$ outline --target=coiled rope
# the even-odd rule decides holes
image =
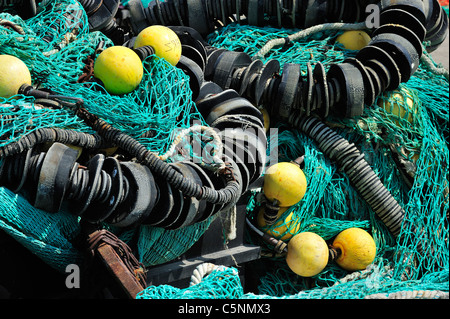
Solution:
[[[190,280],[190,286],[193,286],[200,283],[203,279],[206,276],[210,274],[215,270],[222,271],[223,271],[230,268],[222,265],[218,266],[214,264],[206,262],[207,263],[203,263],[196,267],[196,269],[194,270]],[[233,270],[233,274],[238,275],[237,271],[236,270],[232,268]]]

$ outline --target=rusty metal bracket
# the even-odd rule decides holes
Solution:
[[[136,260],[128,245],[122,241],[112,233],[104,229],[93,231],[88,237],[88,242],[92,256],[98,256],[119,285],[130,299],[135,299],[137,294],[146,288],[146,279],[144,266]]]
[[[115,278],[120,285],[126,293],[129,298],[134,299],[138,293],[144,289],[141,285],[137,280],[134,274],[130,272],[119,256],[115,251],[113,247],[107,244],[101,244],[97,249],[98,254],[106,267]]]

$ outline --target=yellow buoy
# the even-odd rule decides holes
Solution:
[[[277,217],[278,220],[267,231],[268,234],[273,237],[281,240],[286,241],[292,238],[299,230],[301,225],[300,221],[295,218],[294,212],[289,213],[285,218],[281,219],[280,218],[282,215],[289,207],[281,207],[278,212]],[[259,211],[257,217],[257,224],[260,228],[264,228],[268,226],[264,218],[264,206],[262,206]]]
[[[143,76],[143,67],[142,62],[137,54],[132,49],[122,46],[112,46],[100,53],[94,64],[94,76],[102,81],[105,88],[110,94],[124,94],[132,92],[139,84]]]
[[[368,45],[371,40],[371,38],[366,32],[359,30],[348,30],[341,34],[336,40],[336,42],[338,42],[342,44],[346,49],[351,50],[360,50],[366,46]]]
[[[406,88],[402,88],[388,93],[380,97],[377,102],[378,106],[384,109],[388,113],[393,115],[399,118],[406,119],[408,122],[413,123],[414,118],[417,114],[417,106],[415,105],[412,93]],[[395,124],[399,126],[399,121],[394,119]]]
[[[156,56],[164,59],[171,64],[175,66],[180,59],[182,51],[181,43],[179,38],[175,32],[169,28],[161,25],[154,25],[146,28],[141,31],[137,36],[133,46],[135,49],[144,46],[149,46],[153,47]]]
[[[376,254],[376,245],[371,235],[366,231],[360,228],[348,228],[337,235],[332,244],[332,248],[340,251],[340,255],[335,261],[340,267],[348,271],[364,270],[368,266],[374,261]]]
[[[272,202],[276,200],[280,207],[287,207],[292,206],[299,202],[302,199],[306,192],[307,184],[306,178],[303,172],[298,165],[288,162],[280,162],[269,167],[265,173],[264,177],[263,192],[267,199]]]
[[[323,238],[316,234],[311,232],[303,232],[294,236],[288,243],[288,249],[286,257],[286,261],[290,269],[298,275],[305,277],[311,277],[320,273],[326,266],[328,262],[329,252],[328,246]]]
[[[11,55],[0,55],[0,97],[9,98],[17,94],[20,87],[24,84],[31,85],[31,77],[30,72],[28,68],[23,61],[16,57]]]

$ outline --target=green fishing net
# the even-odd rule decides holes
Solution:
[[[238,299],[244,297],[244,292],[240,282],[240,280],[237,269],[234,268],[222,267],[224,269],[218,269],[214,270],[199,283],[183,289],[174,287],[169,285],[151,286],[139,293],[136,297],[138,299],[209,299]]]
[[[86,14],[78,1],[62,1],[45,1],[41,3],[38,15],[24,21],[18,16],[6,12],[0,13],[0,19],[12,22],[21,29],[14,29],[0,26],[0,54],[14,55],[22,60],[28,67],[35,85],[42,89],[48,88],[60,95],[82,98],[87,109],[115,127],[126,132],[156,154],[165,154],[179,132],[194,125],[203,126],[204,121],[191,98],[188,76],[181,70],[171,65],[163,59],[155,59],[152,55],[144,61],[144,76],[138,88],[131,93],[119,96],[110,94],[97,82],[77,83],[78,78],[83,74],[87,56],[94,54],[99,43],[103,40],[105,48],[114,44],[100,32],[89,32]],[[67,264],[79,262],[83,253],[73,248],[72,241],[79,232],[79,220],[63,210],[56,214],[50,214],[35,208],[20,196],[2,187],[0,191],[0,224],[2,229],[13,236],[26,247],[54,268],[63,271]],[[18,95],[8,99],[0,98],[0,146],[4,146],[39,128],[54,127],[93,133],[70,109],[54,109],[42,106],[31,97]],[[141,260],[146,266],[162,263],[176,258],[194,244],[211,223],[212,219],[178,231],[167,231],[161,228],[142,226],[137,231],[139,244],[138,249]],[[135,236],[134,231],[126,231],[119,234],[122,239],[128,242]],[[199,133],[191,132],[191,136],[199,138]],[[196,156],[191,150],[189,156]]]
[[[308,184],[306,194],[300,202],[285,211],[274,225],[258,227],[264,231],[287,242],[296,234],[306,231],[317,233],[330,244],[333,238],[343,230],[352,227],[362,228],[370,232],[377,246],[377,253],[373,264],[363,271],[347,272],[332,262],[319,274],[311,278],[299,277],[289,269],[282,255],[278,255],[251,230],[247,230],[247,241],[262,247],[261,259],[251,265],[252,275],[258,278],[257,291],[246,292],[238,298],[328,299],[343,299],[380,298],[392,295],[398,298],[424,298],[426,291],[429,299],[448,294],[449,287],[448,264],[448,119],[449,83],[447,77],[434,73],[437,66],[425,51],[425,57],[415,75],[396,90],[382,95],[357,118],[343,120],[329,117],[326,123],[347,140],[356,145],[386,187],[405,210],[406,214],[400,240],[396,240],[367,204],[350,184],[348,177],[326,157],[313,140],[300,131],[278,122],[276,136],[269,136],[269,140],[278,145],[278,161],[290,161],[304,155],[304,171]],[[327,70],[330,63],[338,63],[356,54],[334,41],[343,30],[318,32],[292,42],[287,46],[274,47],[261,58],[264,62],[275,58],[281,63],[299,63],[306,75],[306,63],[322,62]],[[245,52],[254,57],[268,41],[289,36],[299,31],[266,27],[241,26],[232,24],[218,30],[207,38],[213,47]],[[196,289],[204,291],[230,289],[230,295],[217,297],[231,298],[233,290],[242,286],[239,282],[224,280],[213,284],[205,279]],[[261,189],[256,189],[248,196],[247,217],[254,225],[258,224]],[[166,288],[149,287],[141,293],[141,298],[166,298],[174,292],[162,293]],[[175,292],[184,296],[200,296],[189,287]],[[235,283],[234,288],[228,288],[231,281]]]
[[[348,177],[326,157],[313,140],[298,130],[281,123],[272,123],[278,135],[268,136],[270,143],[277,143],[279,161],[290,161],[304,155],[304,170],[308,183],[306,194],[300,202],[282,214],[278,223],[263,230],[288,239],[303,231],[313,231],[329,242],[342,230],[352,227],[362,228],[370,232],[377,246],[375,262],[364,271],[350,273],[331,263],[319,274],[311,278],[298,277],[288,268],[283,256],[279,256],[250,229],[246,229],[246,241],[261,246],[261,258],[250,265],[258,282],[257,291],[245,292],[235,271],[216,271],[194,286],[180,289],[166,285],[149,287],[139,294],[138,298],[314,298],[359,299],[382,293],[433,291],[449,292],[448,241],[448,122],[449,78],[435,72],[437,66],[426,52],[417,72],[396,90],[382,95],[358,117],[344,120],[328,117],[326,124],[359,148],[372,168],[406,213],[400,240],[396,240],[350,184]],[[85,65],[85,58],[94,53],[99,41],[113,45],[101,32],[88,32],[86,16],[76,1],[65,0],[60,2],[47,2],[36,17],[25,21],[8,13],[1,13],[0,18],[11,21],[23,29],[23,34],[0,26],[0,54],[15,55],[24,61],[41,87],[50,88],[58,93],[83,98],[87,109],[137,139],[155,153],[165,154],[181,129],[189,128],[193,122],[204,124],[192,101],[187,75],[164,61],[150,58],[144,61],[145,71],[144,78],[138,89],[124,96],[112,96],[96,83],[76,83]],[[79,231],[78,219],[63,211],[51,215],[33,207],[21,197],[4,188],[0,188],[0,227],[56,269],[63,269],[68,263],[78,263],[82,256],[72,245],[71,241]],[[35,103],[34,98],[18,97],[0,100],[0,146],[7,145],[24,134],[40,127],[59,127],[91,132],[70,110],[44,108]],[[138,257],[146,266],[157,265],[177,258],[198,240],[213,219],[178,230],[166,230],[154,227],[140,227],[137,233],[130,230],[119,235],[126,243],[137,238]],[[330,63],[338,63],[356,55],[334,41],[343,30],[329,30],[314,33],[283,46],[275,47],[260,58],[264,62],[276,58],[282,67],[285,63],[299,63],[305,76],[307,63],[321,62],[328,70]],[[254,57],[268,41],[292,35],[300,30],[281,29],[231,24],[210,34],[207,40],[214,47],[244,52]],[[261,190],[257,189],[248,194],[247,218],[256,226]],[[65,24],[65,15],[76,16],[75,23]]]

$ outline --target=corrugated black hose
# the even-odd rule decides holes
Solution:
[[[112,143],[136,157],[137,162],[148,167],[155,174],[167,180],[169,184],[187,196],[196,198],[200,200],[204,200],[216,204],[225,204],[236,200],[240,195],[238,182],[232,178],[228,178],[226,185],[223,189],[216,190],[206,186],[202,187],[198,184],[189,179],[184,178],[182,174],[177,171],[167,163],[163,161],[132,137],[117,129],[95,115],[89,112],[84,108],[78,108],[77,115],[89,126],[94,130],[107,142]]]
[[[346,173],[351,183],[362,197],[369,205],[393,235],[397,238],[400,233],[405,213],[403,209],[383,184],[364,158],[364,154],[359,151],[354,144],[349,142],[331,129],[319,119],[314,117],[304,117],[298,123],[298,127],[317,142],[320,149]]]
[[[104,139],[99,134],[92,134],[70,130],[55,128],[39,128],[25,135],[18,140],[0,148],[0,158],[19,154],[34,147],[39,144],[50,142],[58,142],[64,144],[69,144],[85,148],[92,149],[103,148],[111,145],[110,144],[106,144]]]

